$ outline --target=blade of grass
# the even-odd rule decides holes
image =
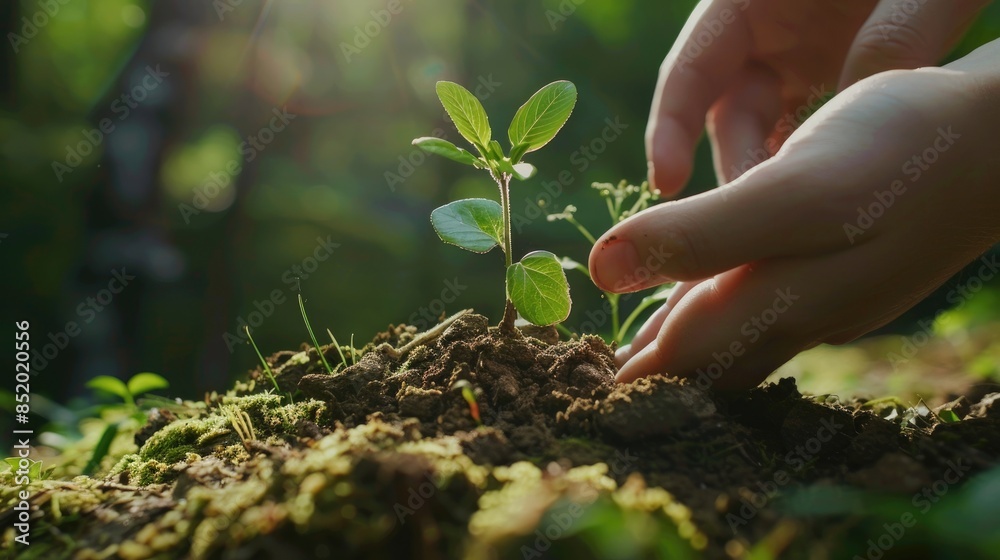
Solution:
[[[249,342],[254,349],[268,377],[271,381],[276,391],[280,393],[280,389],[272,370],[262,355],[259,349],[255,343],[250,333],[249,326],[245,326],[244,328],[248,338]]]
[[[119,427],[118,423],[114,423],[107,426],[96,446],[90,459],[84,468],[83,474],[88,476],[93,474],[97,469],[104,458],[109,453],[111,445],[118,432]]]
[[[320,359],[328,372],[328,373],[332,374],[333,370],[326,359],[315,336],[304,307],[304,301],[300,292],[298,295],[298,301],[300,310],[312,342],[318,354]]]
[[[336,348],[341,360],[342,365],[346,368],[347,367],[346,358],[338,342],[332,332],[327,328],[327,332]]]

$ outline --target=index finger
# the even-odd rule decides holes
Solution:
[[[705,117],[711,107],[738,77],[749,56],[751,36],[744,13],[751,0],[702,0],[691,15],[661,66],[646,132],[646,151],[649,164],[649,181],[665,195],[670,196],[680,191],[690,176],[695,148],[705,126]]]

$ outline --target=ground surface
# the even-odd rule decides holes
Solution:
[[[137,452],[122,456],[104,477],[41,481],[34,491],[33,546],[19,549],[21,558],[538,558],[542,557],[675,558],[842,558],[991,557],[996,543],[1000,477],[983,473],[1000,463],[1000,394],[973,394],[932,411],[895,402],[802,396],[790,378],[740,395],[713,394],[687,383],[658,376],[628,385],[614,385],[612,350],[595,336],[560,343],[555,331],[539,330],[515,337],[500,336],[481,315],[465,314],[431,335],[400,327],[378,336],[356,363],[330,376],[312,351],[278,353],[270,359],[281,393],[258,371],[227,394],[151,414],[150,423],[135,436]],[[3,527],[11,526],[14,491],[9,475],[3,475]],[[460,380],[474,390],[481,426],[463,395]],[[332,346],[325,351],[330,362],[341,360]]]

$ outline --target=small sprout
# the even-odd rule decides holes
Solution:
[[[336,348],[341,360],[343,367],[347,368],[347,363],[346,358],[338,342],[330,329],[327,329],[327,333],[331,339],[334,346]],[[352,336],[352,342],[353,340],[353,334]],[[353,352],[353,346],[352,349]]]
[[[276,391],[281,392],[273,372],[261,353],[254,341],[251,335],[249,326],[245,326],[244,328],[249,342],[254,349],[260,361],[265,372],[272,383]]]
[[[575,106],[577,97],[576,87],[569,81],[557,81],[543,87],[518,109],[509,127],[510,152],[506,157],[499,142],[493,139],[488,117],[478,98],[458,84],[441,80],[436,86],[438,97],[460,134],[478,152],[477,156],[440,138],[425,137],[414,139],[413,144],[427,152],[487,171],[500,189],[500,203],[486,199],[469,199],[453,202],[432,211],[431,222],[441,240],[472,252],[486,253],[498,246],[504,254],[506,274],[506,301],[501,330],[513,335],[518,312],[529,322],[539,326],[547,326],[562,322],[568,317],[571,305],[568,283],[555,255],[544,251],[531,252],[518,263],[513,263],[510,208],[510,183],[512,179],[527,180],[536,173],[535,167],[521,160],[526,154],[539,149],[551,141],[567,121]]]
[[[595,182],[591,186],[605,201],[612,223],[616,224],[648,208],[651,202],[658,200],[660,195],[659,190],[651,189],[648,182],[644,182],[637,186],[623,180],[616,184]],[[651,295],[643,299],[624,322],[620,322],[620,303],[621,295],[610,292],[603,292],[609,304],[612,326],[612,342],[622,343],[633,324],[649,306],[665,300],[668,296],[673,284],[663,286]],[[596,244],[596,237],[575,218],[576,207],[568,204],[562,212],[549,214],[548,221],[566,221],[575,227],[591,245]],[[561,262],[564,269],[575,269],[590,278],[589,270],[584,266],[564,257]]]
[[[328,373],[332,374],[333,370],[327,361],[323,352],[315,336],[304,307],[304,301],[301,292],[298,295],[298,301],[300,310],[309,335],[315,349]]]
[[[30,481],[37,481],[46,478],[43,474],[43,462],[34,460],[29,458],[24,458],[17,456],[9,457],[3,460],[3,464],[5,464],[9,467],[8,472],[17,473],[20,477],[23,472],[23,476],[27,476]],[[22,461],[28,461],[28,467],[26,470],[22,469]]]
[[[89,388],[114,395],[122,399],[126,409],[134,419],[141,422],[145,420],[145,414],[136,402],[136,397],[148,392],[169,387],[169,382],[160,375],[149,372],[142,372],[131,377],[126,383],[116,377],[105,375],[97,376],[86,383]],[[97,469],[105,456],[109,453],[111,446],[124,422],[119,421],[107,425],[91,456],[83,471],[87,475],[93,474]]]
[[[115,377],[104,375],[97,376],[86,383],[87,387],[115,395],[121,398],[129,408],[136,408],[135,397],[144,393],[169,387],[169,382],[157,373],[144,372],[135,375],[126,383]]]
[[[951,409],[945,409],[940,411],[937,415],[939,419],[942,423],[953,423],[961,421],[960,417]]]
[[[478,425],[482,425],[479,408],[472,386],[468,380],[459,380],[453,385],[452,389],[461,389],[462,395],[465,400],[468,404],[470,409],[470,414],[476,421]]]

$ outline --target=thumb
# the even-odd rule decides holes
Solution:
[[[935,64],[944,57],[969,26],[982,8],[991,3],[991,0],[881,0],[857,34],[846,58],[838,89],[843,90],[860,80],[881,72],[896,69],[911,69]]]
[[[846,243],[840,228],[827,227],[801,210],[815,194],[812,189],[802,187],[809,179],[798,169],[799,165],[780,155],[751,170],[732,183],[692,197],[662,204],[646,210],[614,226],[599,239],[591,252],[589,266],[593,281],[602,289],[617,293],[637,291],[671,281],[689,281],[703,279],[744,264],[768,258],[793,256],[822,249],[835,249]]]

